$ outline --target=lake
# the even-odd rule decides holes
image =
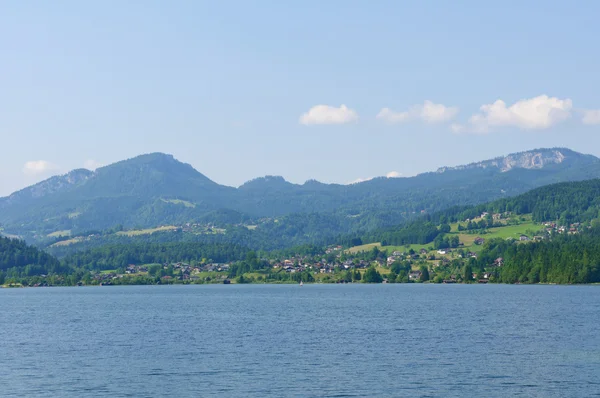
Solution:
[[[362,397],[387,396],[444,397],[577,397],[600,396],[600,286],[436,285],[432,284],[355,285],[218,285],[0,289],[0,396],[148,397],[161,396],[185,397],[214,396],[239,397]]]

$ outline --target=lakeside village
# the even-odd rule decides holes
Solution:
[[[433,246],[416,250],[409,245],[404,247],[382,248],[374,244],[366,250],[356,251],[347,250],[340,246],[330,246],[321,253],[313,255],[297,255],[281,259],[254,259],[255,265],[249,265],[246,261],[227,263],[192,263],[179,262],[164,264],[138,265],[130,264],[123,269],[95,273],[88,283],[94,285],[105,285],[138,283],[172,284],[235,283],[352,283],[358,282],[377,283],[463,283],[467,282],[482,283],[494,282],[504,262],[503,257],[487,259],[483,266],[478,261],[479,251],[486,240],[485,233],[472,239],[472,245],[466,246],[460,241],[453,247],[437,248]],[[553,222],[547,222],[534,234],[522,234],[507,239],[522,242],[537,241],[547,239],[553,234],[577,234],[582,226],[577,222],[566,227]],[[502,215],[493,214],[495,220],[502,220]],[[488,213],[483,213],[480,218],[489,217]]]
[[[127,264],[117,269],[80,271],[70,275],[39,275],[12,285],[37,287],[63,285],[79,285],[174,284],[294,283],[492,283],[497,280],[504,264],[504,258],[489,258],[489,255],[481,256],[486,240],[502,238],[524,243],[549,239],[555,234],[577,234],[587,227],[577,222],[564,226],[554,222],[534,224],[524,219],[519,220],[522,224],[516,226],[508,222],[509,213],[493,214],[483,213],[479,219],[494,219],[493,227],[472,229],[468,228],[477,223],[477,219],[463,221],[469,227],[461,227],[460,223],[453,224],[452,231],[444,235],[451,238],[424,245],[384,246],[377,244],[368,244],[351,248],[335,245],[306,254],[298,254],[277,258],[276,254],[262,253],[260,259],[255,252],[249,252],[245,260],[225,263],[216,263],[209,259],[198,261],[179,261],[160,264]],[[509,228],[512,236],[507,237]]]

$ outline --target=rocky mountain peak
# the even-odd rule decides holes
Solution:
[[[438,173],[455,170],[463,170],[481,168],[486,169],[488,168],[497,169],[501,172],[506,172],[515,168],[528,169],[540,169],[553,164],[559,164],[569,160],[575,160],[581,158],[588,158],[591,160],[598,161],[598,159],[592,156],[583,154],[564,148],[542,148],[523,152],[515,153],[500,157],[470,164],[452,167],[442,167],[437,170]]]
[[[27,198],[37,198],[67,190],[82,183],[94,175],[94,172],[86,169],[76,169],[62,175],[54,176],[29,187],[22,189],[3,199],[6,204],[14,203]]]

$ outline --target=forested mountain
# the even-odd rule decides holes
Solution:
[[[440,232],[438,228],[440,224],[459,222],[466,230],[467,226],[465,220],[477,218],[482,214],[509,213],[516,215],[530,214],[532,221],[540,223],[554,221],[561,225],[568,226],[573,223],[589,222],[600,218],[600,179],[552,184],[535,189],[520,195],[474,206],[457,206],[434,213],[425,215],[409,223],[402,225],[376,230],[361,236],[361,241],[368,242],[385,242],[389,244],[399,245],[412,243],[421,244],[432,242]],[[345,241],[352,239],[352,235],[348,236]]]
[[[519,194],[540,186],[561,181],[574,181],[600,177],[600,160],[594,156],[580,154],[565,148],[534,150],[465,166],[448,168],[407,178],[379,178],[351,185],[325,184],[310,180],[301,185],[289,183],[280,177],[269,176],[252,180],[237,189],[217,184],[188,165],[175,160],[172,156],[158,153],[143,155],[91,171],[76,170],[66,175],[55,177],[0,199],[0,223],[6,233],[17,234],[31,241],[45,239],[54,232],[67,230],[74,234],[92,230],[104,230],[119,225],[129,228],[143,228],[169,224],[176,225],[192,222],[211,222],[222,226],[262,221],[256,230],[278,231],[280,239],[292,240],[296,245],[347,232],[370,231],[399,223],[423,213],[431,213],[457,205],[472,205]]]

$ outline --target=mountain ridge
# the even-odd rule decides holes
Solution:
[[[476,168],[496,168],[503,172],[509,171],[514,168],[535,169],[539,169],[551,164],[559,164],[572,158],[580,158],[584,157],[600,161],[597,157],[576,152],[570,149],[562,147],[556,147],[552,148],[541,148],[532,150],[513,153],[507,155],[468,164],[455,166],[444,166],[437,169],[436,172],[441,173],[452,170],[462,170]]]
[[[314,179],[309,179],[302,184],[293,183],[278,175],[267,175],[249,180],[236,188],[220,184],[210,179],[187,163],[178,161],[173,155],[159,152],[143,154],[104,166],[92,171],[83,168],[71,170],[67,173],[50,177],[40,182],[14,192],[4,197],[0,197],[0,201],[16,196],[26,196],[25,192],[36,189],[37,191],[31,193],[32,197],[44,196],[39,192],[46,188],[51,193],[60,190],[60,186],[77,185],[85,180],[95,178],[117,167],[134,165],[141,168],[168,164],[180,166],[177,171],[185,169],[187,173],[195,174],[208,185],[218,185],[222,187],[237,189],[246,189],[254,185],[274,184],[300,187],[305,186],[344,186],[364,184],[376,179],[387,180],[386,176],[380,176],[372,179],[350,184],[324,183]],[[541,169],[551,164],[559,164],[566,160],[574,157],[592,159],[600,164],[600,159],[592,155],[580,153],[564,147],[555,147],[553,148],[541,148],[518,152],[481,161],[454,166],[443,166],[434,171],[425,172],[409,177],[395,177],[399,180],[404,180],[432,173],[444,173],[450,171],[457,171],[480,168],[480,169],[495,168],[505,172],[516,168],[529,169]],[[58,189],[53,189],[52,183],[58,185]]]
[[[447,168],[442,172],[430,172],[411,177],[391,178],[382,177],[351,185],[327,184],[310,179],[303,184],[294,184],[279,176],[266,176],[251,180],[237,188],[218,184],[188,165],[177,160],[171,155],[160,153],[145,154],[108,165],[93,171],[78,169],[61,176],[55,176],[0,199],[0,222],[7,232],[24,236],[34,240],[62,230],[81,231],[110,228],[117,225],[141,228],[198,221],[204,222],[235,223],[240,219],[276,218],[290,214],[322,213],[339,221],[340,228],[347,223],[346,217],[351,217],[356,228],[370,229],[400,222],[414,214],[437,211],[458,204],[476,204],[521,193],[534,188],[556,182],[571,181],[600,177],[600,159],[564,148],[542,148],[509,155],[463,166]],[[297,230],[298,234],[307,234],[307,228],[317,228],[309,225]]]

